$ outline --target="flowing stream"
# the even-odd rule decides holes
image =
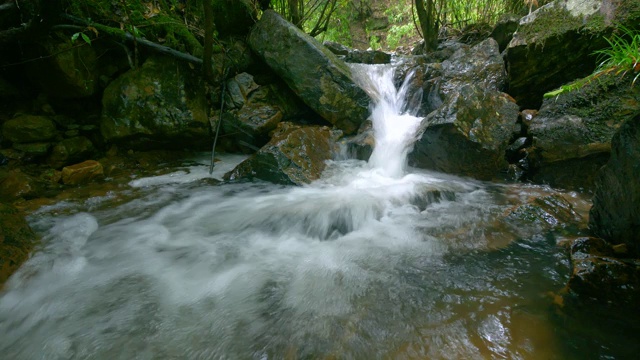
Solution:
[[[566,284],[569,268],[566,252],[557,245],[562,237],[537,223],[523,224],[504,214],[533,196],[554,193],[551,189],[520,184],[492,184],[409,168],[405,161],[420,121],[406,105],[406,84],[396,89],[390,68],[361,66],[353,71],[371,76],[360,81],[374,99],[372,118],[377,145],[369,162],[346,160],[330,162],[322,179],[303,187],[287,187],[260,182],[208,185],[190,180],[207,176],[207,163],[165,177],[137,179],[129,183],[137,198],[113,205],[108,196],[43,208],[29,218],[34,229],[43,235],[43,246],[11,279],[0,296],[0,354],[2,359],[545,359],[577,359],[616,355],[616,344],[603,329],[585,330],[580,321],[563,318],[553,305],[555,294]]]

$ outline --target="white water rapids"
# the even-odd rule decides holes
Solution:
[[[142,186],[139,198],[116,206],[101,205],[102,200],[43,209],[30,217],[32,226],[43,235],[43,246],[11,279],[0,298],[0,353],[3,359],[299,359],[552,358],[559,348],[545,313],[548,305],[538,305],[544,293],[560,288],[566,280],[567,264],[558,259],[555,243],[537,234],[537,230],[512,229],[504,220],[504,212],[528,196],[521,188],[490,184],[406,168],[406,156],[420,121],[405,107],[406,85],[396,90],[390,68],[363,67],[353,71],[371,74],[368,91],[377,99],[371,114],[377,144],[370,161],[332,161],[322,179],[304,187],[286,187],[258,182],[212,186],[166,179],[139,179],[131,186]]]

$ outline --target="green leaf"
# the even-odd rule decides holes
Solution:
[[[74,42],[77,40],[80,35],[80,33],[74,33],[71,37],[71,41]]]
[[[89,36],[83,33],[81,33],[82,40],[83,39],[87,44],[91,45],[91,39],[88,37]]]

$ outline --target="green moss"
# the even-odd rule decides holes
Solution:
[[[557,37],[570,31],[592,33],[595,35],[599,35],[608,28],[604,16],[598,12],[591,15],[585,20],[582,16],[573,16],[568,10],[563,7],[557,6],[551,6],[538,10],[541,12],[534,21],[522,25],[518,28],[517,33],[520,38],[524,39],[526,43],[531,43],[539,41],[543,43],[547,38]]]

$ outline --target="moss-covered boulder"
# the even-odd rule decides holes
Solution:
[[[47,117],[43,116],[29,115],[22,115],[4,122],[2,129],[2,134],[4,139],[14,143],[31,143],[44,142],[53,139],[57,135],[55,123]]]
[[[611,149],[611,139],[620,126],[640,113],[640,86],[631,87],[632,75],[624,77],[610,72],[596,78],[580,89],[563,93],[556,97],[545,100],[537,116],[532,118],[529,123],[528,134],[532,140],[532,147],[527,150],[530,170],[529,178],[537,182],[570,189],[592,190],[596,172],[608,160]]]
[[[358,128],[361,122],[367,118],[369,99],[365,92],[353,82],[350,70],[345,63],[314,39],[284,19],[278,14],[271,10],[266,10],[263,14],[261,19],[252,30],[249,39],[250,46],[288,85],[305,103],[326,120],[347,133],[354,133]]]
[[[139,70],[132,70],[120,76],[105,89],[102,101],[103,109],[100,125],[101,132],[106,142],[120,144],[126,147],[138,149],[163,148],[176,148],[203,149],[210,146],[210,128],[206,113],[206,103],[201,81],[195,72],[185,65],[165,57],[150,57]]]
[[[308,183],[319,178],[325,168],[325,161],[331,159],[334,153],[335,141],[338,134],[327,127],[321,126],[302,126],[289,123],[280,123],[271,140],[261,149],[224,176],[226,180],[248,179],[259,179],[276,183],[291,185],[299,185]]]
[[[543,94],[567,82],[590,74],[596,66],[596,59],[591,55],[594,51],[608,46],[603,37],[609,31],[605,25],[605,17],[600,12],[601,0],[569,0],[567,1],[555,1],[540,8],[520,20],[518,28],[506,50],[505,57],[509,79],[509,94],[513,96],[521,106],[528,108],[537,108],[542,101]]]
[[[409,156],[409,163],[413,166],[482,179],[492,179],[507,167],[505,153],[512,135],[512,129],[518,118],[518,107],[512,99],[505,94],[495,91],[486,90],[474,85],[465,85],[450,94],[442,106],[428,115],[422,122],[418,140]]]
[[[596,189],[593,199],[593,206],[590,212],[590,219],[589,224],[590,228],[595,235],[601,237],[614,244],[625,244],[636,256],[640,256],[640,111],[635,118],[625,123],[614,136],[612,143],[612,154],[608,163],[601,170],[596,181]]]
[[[24,214],[12,206],[0,202],[0,290],[12,273],[16,271],[22,263],[26,261],[37,240],[36,236],[24,219]]]

